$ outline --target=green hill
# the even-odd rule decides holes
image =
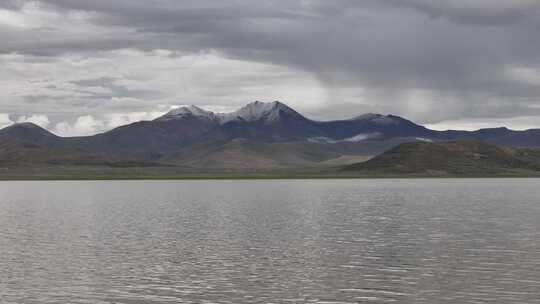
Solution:
[[[450,141],[448,142],[420,142],[404,143],[365,162],[351,165],[344,167],[343,171],[355,171],[370,174],[425,175],[475,175],[480,176],[485,175],[540,174],[540,152],[531,149],[525,150],[512,149],[476,141]]]

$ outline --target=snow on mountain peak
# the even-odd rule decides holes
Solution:
[[[377,124],[382,125],[400,124],[399,123],[399,121],[390,115],[386,115],[370,113],[367,113],[354,118],[356,120],[361,120],[370,121]]]
[[[302,116],[286,105],[278,101],[266,102],[255,101],[246,105],[238,110],[230,113],[216,113],[202,109],[193,105],[176,108],[170,111],[156,120],[171,120],[190,116],[203,117],[211,120],[215,120],[222,124],[236,120],[241,120],[249,122],[263,120],[267,123],[278,120],[282,114],[287,114],[302,117]]]
[[[236,116],[241,118],[247,121],[252,121],[257,120],[274,111],[277,105],[277,102],[268,103],[256,101],[248,104],[235,112]]]
[[[284,104],[278,101],[268,102],[264,102],[256,101],[251,103],[250,103],[236,111],[231,113],[223,114],[220,116],[222,123],[238,119],[241,119],[245,121],[257,121],[263,119],[267,122],[277,121],[280,117],[281,113],[291,114],[301,116],[290,108]]]
[[[213,112],[205,110],[193,105],[185,106],[173,109],[164,115],[157,119],[160,120],[166,120],[177,119],[177,118],[189,116],[202,117],[210,119],[215,119],[215,115]]]

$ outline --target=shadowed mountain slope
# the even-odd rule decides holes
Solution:
[[[57,144],[62,141],[61,137],[57,136],[41,127],[38,126],[32,123],[19,123],[4,128],[0,130],[0,140],[17,140],[23,142],[34,143],[32,144],[52,145]]]
[[[38,164],[42,164],[68,166],[96,165],[117,167],[128,166],[143,166],[158,165],[144,160],[131,157],[127,155],[117,155],[100,152],[91,152],[59,148],[51,148],[31,143],[18,141],[11,139],[0,140],[0,166],[30,166]]]

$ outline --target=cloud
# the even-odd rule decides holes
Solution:
[[[0,129],[8,126],[13,124],[13,121],[10,119],[9,114],[5,113],[0,113]]]
[[[35,124],[43,128],[47,128],[49,126],[50,122],[50,121],[47,115],[37,114],[33,114],[35,115],[27,116],[21,116],[17,119],[17,123],[21,123],[28,122]]]
[[[61,122],[57,124],[54,129],[54,133],[61,136],[79,136],[94,135],[99,131],[103,129],[103,122],[94,118],[92,115],[87,115],[78,117],[74,123],[70,124],[66,122]]]
[[[513,118],[506,120],[502,123],[500,119],[494,118],[483,118],[460,120],[455,120],[443,121],[436,124],[430,125],[426,125],[426,127],[436,130],[467,130],[472,131],[486,128],[503,127],[508,124],[511,124],[514,130],[522,130],[533,129],[538,128],[538,116],[525,116]]]
[[[106,115],[106,121],[105,125],[110,129],[118,127],[124,125],[130,124],[135,122],[152,120],[164,114],[164,112],[134,112],[130,113],[118,113],[110,114]]]
[[[536,0],[466,0],[444,1],[420,0],[338,0],[227,1],[105,0],[83,1],[72,0],[0,1],[0,108],[0,112],[27,116],[37,113],[45,113],[53,125],[68,121],[74,122],[81,116],[91,116],[108,126],[106,115],[112,113],[159,112],[160,108],[183,104],[193,104],[216,108],[233,108],[253,100],[281,100],[317,119],[345,118],[368,112],[390,113],[405,116],[421,123],[434,123],[451,120],[504,118],[511,122],[525,115],[540,115],[536,106],[539,102],[540,48],[540,2]]]
[[[111,113],[103,115],[101,118],[95,117],[91,115],[78,116],[73,122],[62,121],[57,123],[52,130],[57,135],[70,137],[75,136],[84,136],[93,135],[121,126],[144,120],[152,120],[164,114],[164,112],[133,112],[129,113]],[[0,120],[2,117],[0,114]]]
[[[513,23],[524,21],[528,18],[535,18],[540,11],[540,3],[536,0],[462,0],[444,1],[422,0],[381,0],[384,2],[392,4],[397,6],[413,8],[426,13],[434,18],[443,17],[459,23],[470,23],[480,25],[497,25]]]
[[[0,93],[10,97],[0,100],[0,109],[10,113],[24,115],[29,111],[48,114],[51,120],[57,122],[69,120],[85,114],[97,117],[112,113],[151,112],[165,111],[173,105],[190,104],[235,108],[255,99],[268,100],[283,99],[302,110],[309,109],[310,105],[304,106],[302,100],[310,100],[311,105],[321,101],[323,93],[317,79],[307,73],[280,66],[224,58],[215,53],[197,54],[172,57],[167,52],[157,51],[149,53],[135,50],[124,50],[104,53],[97,57],[86,58],[76,55],[46,58],[18,55],[8,55],[0,56],[0,63],[4,57],[4,67],[0,72],[0,78],[5,77],[4,81],[0,83]],[[117,66],[123,67],[118,71]]]

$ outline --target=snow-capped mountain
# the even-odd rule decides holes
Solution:
[[[156,121],[163,121],[170,120],[179,119],[191,116],[195,117],[204,118],[209,120],[213,120],[217,119],[217,115],[210,111],[208,111],[193,105],[188,106],[184,106],[174,109],[170,111],[164,115],[156,119]]]
[[[270,102],[264,102],[257,101],[250,103],[236,111],[228,113],[216,113],[208,111],[193,105],[179,107],[172,110],[155,120],[158,121],[162,121],[178,119],[183,119],[187,117],[196,117],[210,120],[214,120],[220,124],[224,124],[233,121],[253,122],[262,121],[266,123],[271,123],[276,121],[285,116],[292,116],[301,119],[305,119],[304,117],[286,105],[278,101]]]
[[[233,112],[227,113],[216,113],[202,109],[193,105],[177,108],[154,120],[155,123],[162,124],[186,124],[189,122],[204,125],[204,129],[212,129],[212,132],[206,134],[206,138],[218,139],[222,140],[238,138],[242,138],[251,139],[259,141],[301,141],[313,136],[324,136],[323,131],[319,128],[319,124],[306,118],[288,106],[278,101],[270,102],[265,102],[255,101]]]
[[[278,121],[281,118],[285,116],[291,116],[300,119],[305,119],[304,117],[286,105],[278,101],[268,103],[256,101],[247,105],[234,112],[230,113],[219,114],[221,123],[225,123],[236,120],[242,120],[248,122],[263,121],[266,123],[270,123]]]
[[[142,121],[119,127],[104,133],[86,137],[68,138],[58,137],[43,129],[30,124],[19,124],[0,130],[0,141],[4,138],[43,145],[54,148],[66,148],[97,152],[140,153],[158,158],[181,150],[188,154],[193,153],[192,147],[199,145],[211,147],[235,140],[242,140],[246,143],[265,144],[284,143],[330,145],[336,145],[339,150],[344,145],[360,145],[377,147],[369,151],[380,151],[389,146],[385,142],[390,144],[399,142],[423,140],[432,141],[460,139],[476,139],[504,145],[536,147],[540,145],[540,130],[515,131],[504,128],[485,129],[472,132],[462,131],[434,131],[400,117],[392,115],[366,114],[351,119],[331,121],[314,121],[303,116],[283,103],[277,101],[268,103],[255,101],[231,113],[215,113],[196,106],[179,107],[152,121]]]

